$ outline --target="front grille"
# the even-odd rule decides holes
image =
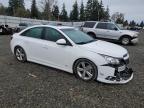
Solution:
[[[129,64],[129,59],[123,60],[125,59],[121,59],[120,62],[120,66]]]

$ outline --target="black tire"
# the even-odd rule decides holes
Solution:
[[[95,39],[96,39],[96,35],[93,33],[88,33],[88,35]]]
[[[125,36],[120,39],[121,44],[125,45],[129,45],[131,41],[131,38],[127,36]]]
[[[17,46],[14,51],[15,56],[16,58],[19,62],[23,62],[23,63],[27,61],[27,57],[25,52],[23,48],[19,46]]]
[[[98,71],[96,65],[94,63],[87,59],[80,59],[78,60],[74,63],[73,70],[74,73],[77,78],[79,78],[84,81],[89,81],[96,80],[97,79]],[[85,79],[82,74],[84,73],[79,72],[81,71],[77,71],[79,70],[80,63],[83,63],[84,62],[88,64],[91,65],[91,71],[89,72],[90,71],[85,72]],[[86,66],[85,64],[86,68],[84,69],[88,68],[88,65]],[[79,74],[82,73],[81,75]]]

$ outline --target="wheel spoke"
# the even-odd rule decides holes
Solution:
[[[22,60],[23,60],[23,58],[20,54],[19,59]]]
[[[86,67],[85,62],[82,62],[81,64],[84,69]]]
[[[84,69],[79,67],[77,67],[77,71],[82,72],[80,71],[84,71]]]
[[[20,49],[17,49],[17,51],[20,55],[21,52]]]
[[[89,77],[90,79],[92,76],[92,74],[88,71],[86,71],[86,73]]]
[[[16,56],[19,56],[18,52],[16,52]]]
[[[85,79],[86,77],[85,78],[86,73],[85,70],[82,74],[82,78]]]

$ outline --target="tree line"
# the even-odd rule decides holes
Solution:
[[[0,14],[8,15],[12,16],[23,17],[34,18],[39,19],[52,20],[69,21],[77,21],[94,20],[108,20],[110,16],[109,14],[109,10],[108,6],[105,10],[102,0],[100,2],[97,0],[88,0],[88,1],[85,7],[83,1],[81,2],[80,7],[77,2],[76,0],[74,4],[71,11],[69,16],[68,13],[66,9],[64,2],[61,11],[61,13],[59,7],[56,0],[42,0],[44,1],[40,2],[41,6],[38,6],[36,0],[32,0],[31,7],[30,9],[26,9],[25,6],[24,0],[9,0],[9,4],[8,7],[4,7],[2,4],[0,7]]]
[[[31,8],[29,9],[28,10],[25,6],[24,0],[9,0],[8,7],[6,7],[1,4],[0,5],[0,14],[2,15],[6,15],[20,17],[31,18],[47,20],[51,20],[56,21],[54,20],[61,21],[96,21],[105,20],[114,19],[115,22],[122,24],[125,26],[129,25],[132,26],[139,26],[143,27],[144,26],[144,22],[143,21],[139,24],[137,24],[134,20],[129,23],[128,21],[124,19],[124,15],[120,13],[116,13],[114,14],[110,17],[109,11],[109,7],[104,7],[102,0],[101,1],[95,0],[88,0],[85,6],[82,0],[80,6],[78,5],[77,0],[75,1],[69,15],[66,9],[65,3],[63,3],[62,9],[59,9],[59,7],[57,4],[57,0],[42,0],[38,5],[36,0],[32,0],[31,3]]]

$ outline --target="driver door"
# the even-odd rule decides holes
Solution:
[[[60,39],[65,39],[65,38],[60,32],[55,29],[47,27],[45,29],[45,34],[43,38],[44,38],[43,45],[44,45],[43,49],[44,47],[44,52],[42,52],[46,54],[42,54],[45,56],[43,61],[48,62],[46,63],[50,63],[50,65],[54,66],[60,68],[58,67],[62,68],[67,69],[69,65],[68,65],[69,63],[67,62],[71,60],[68,60],[72,58],[71,56],[72,52],[71,54],[72,50],[71,49],[73,48],[70,44],[66,45],[59,45],[55,42]],[[68,40],[67,43],[69,43]]]
[[[120,38],[121,34],[121,33],[117,27],[113,24],[111,23],[107,23],[107,37],[110,39],[114,39],[118,40]]]

